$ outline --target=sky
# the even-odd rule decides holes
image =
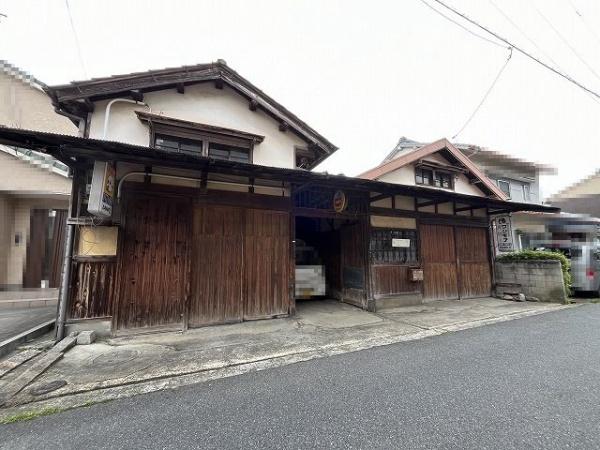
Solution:
[[[600,100],[515,51],[488,97],[462,132],[452,140],[478,106],[508,57],[508,48],[483,40],[437,14],[421,0],[358,1],[352,0],[222,0],[218,1],[38,0],[0,0],[0,41],[0,56],[50,85],[94,77],[222,60],[341,148],[318,168],[336,174],[356,175],[380,163],[402,135],[425,143],[445,137],[452,141],[475,144],[521,158],[554,166],[559,173],[542,177],[541,192],[546,197],[600,169]],[[600,0],[443,0],[450,5],[565,73],[600,94]],[[431,0],[425,0],[472,31],[485,35]]]

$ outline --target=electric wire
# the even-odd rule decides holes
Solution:
[[[494,0],[488,0],[491,5],[514,27],[517,31],[554,65],[557,68],[564,72],[564,71],[556,61],[525,33],[525,31],[514,21],[496,4]]]
[[[85,78],[87,79],[88,77],[82,54],[81,48],[77,32],[75,27],[70,8],[69,1],[65,0],[65,2],[68,14],[71,27],[73,32],[78,56],[81,67]]]
[[[435,12],[449,21],[453,23],[469,33],[487,42],[502,48],[509,48],[497,42],[487,38],[471,30],[435,8],[424,0],[419,0],[424,4]]]
[[[456,138],[468,125],[477,113],[484,103],[497,83],[506,68],[512,57],[512,49],[510,49],[509,55],[497,74],[492,83],[484,95],[482,99],[476,107],[472,114],[469,117],[462,127],[452,138],[452,140],[456,139]]]
[[[600,44],[600,37],[588,23],[586,19],[573,2],[572,0],[568,0],[575,13],[579,18],[585,26],[590,33],[591,34],[595,37],[596,41]]]
[[[579,60],[583,64],[584,64],[593,75],[600,80],[600,76],[594,69],[579,53],[568,41],[552,23],[537,7],[533,1],[531,4],[540,17],[541,17],[560,39],[570,50]]]
[[[461,17],[465,20],[483,30],[497,39],[503,42],[528,58],[568,81],[583,90],[589,93],[599,100],[600,98],[600,94],[584,85],[568,75],[553,67],[537,58],[525,50],[514,44],[490,29],[482,25],[455,9],[449,6],[440,0],[432,0],[434,1],[455,14]]]

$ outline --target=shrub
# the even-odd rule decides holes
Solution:
[[[572,286],[570,268],[570,260],[562,253],[558,251],[546,251],[524,250],[523,251],[507,253],[499,256],[495,259],[498,261],[511,261],[534,260],[557,260],[560,262],[563,276],[564,284],[568,295],[570,295]]]

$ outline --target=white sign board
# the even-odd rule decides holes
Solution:
[[[410,246],[410,239],[406,239],[394,238],[392,240],[392,247],[409,248]]]
[[[498,251],[503,252],[510,252],[514,250],[512,230],[511,223],[511,217],[506,215],[496,217],[496,231],[498,247]]]
[[[114,162],[107,162],[95,161],[94,166],[90,194],[88,204],[88,212],[96,216],[108,218],[112,216],[116,178],[116,171]]]

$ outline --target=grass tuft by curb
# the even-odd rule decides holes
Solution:
[[[52,408],[47,408],[35,411],[30,411],[16,414],[0,420],[0,424],[9,424],[23,421],[27,421],[32,420],[39,417],[51,415],[63,410],[60,408],[54,407]]]
[[[33,411],[27,411],[3,418],[0,418],[0,425],[32,420],[40,417],[52,415],[61,412],[74,409],[85,408],[95,405],[109,402],[113,399],[102,399],[100,400],[91,400],[77,406],[67,407],[62,408],[58,407],[51,407]]]

